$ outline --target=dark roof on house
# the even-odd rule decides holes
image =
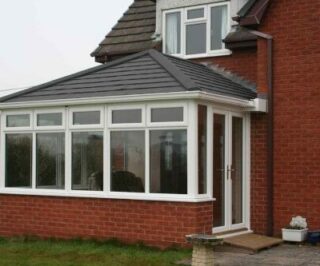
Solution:
[[[256,26],[260,24],[270,3],[271,3],[271,0],[249,0],[239,11],[237,14],[238,16],[234,18],[234,20],[239,22],[239,25],[244,26]]]
[[[131,55],[121,59],[68,76],[16,93],[6,96],[0,99],[2,103],[52,100],[97,97],[127,95],[194,91],[202,91],[245,99],[252,99],[257,97],[255,86],[236,76],[221,69],[215,68],[165,55],[155,50],[151,49],[137,54]]]
[[[134,0],[133,4],[129,8],[118,22],[106,36],[96,49],[91,54],[91,56],[95,57],[96,61],[103,63],[119,56],[131,54],[152,48],[155,48],[158,44],[155,40],[154,36],[156,20],[156,5],[155,1],[149,0]]]
[[[223,41],[226,44],[226,48],[231,50],[236,49],[243,48],[256,47],[257,45],[257,41],[258,37],[245,28],[241,27],[237,27],[235,31],[232,31],[227,35]]]

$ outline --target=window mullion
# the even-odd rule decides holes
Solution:
[[[105,127],[104,134],[104,147],[103,162],[104,160],[103,167],[104,171],[103,184],[103,190],[108,194],[110,193],[111,175],[111,154],[110,135],[110,129]]]
[[[71,133],[69,129],[70,123],[69,109],[67,108],[66,107],[65,114],[65,121],[66,125],[65,136],[65,190],[67,191],[71,191],[71,181],[72,177],[71,168],[71,159],[72,153],[71,148],[72,150],[71,141]]]
[[[150,129],[146,129],[145,132],[145,193],[148,194],[150,193],[150,146]]]

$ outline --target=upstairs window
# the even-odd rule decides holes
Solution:
[[[230,54],[230,51],[226,49],[222,40],[224,39],[228,32],[230,27],[229,14],[229,3],[219,3],[210,5],[192,7],[170,10],[164,12],[164,52],[171,55],[186,57],[209,56]]]

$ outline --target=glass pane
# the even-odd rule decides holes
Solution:
[[[112,111],[112,123],[141,123],[142,121],[142,113],[141,109],[134,109],[130,110],[116,110]]]
[[[126,131],[124,132],[111,132],[111,191],[136,192],[144,192],[145,182],[145,131]]]
[[[6,187],[31,187],[32,173],[32,134],[7,134],[6,137],[6,145],[5,154],[6,166],[5,170],[6,174]]]
[[[200,23],[202,24],[197,24],[187,25],[186,28],[186,54],[188,55],[195,54],[199,54],[206,53],[206,23]]]
[[[72,133],[72,190],[82,190],[103,191],[103,132],[78,132],[76,133]]]
[[[224,46],[222,40],[226,37],[228,29],[227,28],[228,22],[227,24],[228,17],[227,10],[227,6],[219,6],[215,7],[212,7],[211,10],[211,50],[218,50],[223,48]]]
[[[59,189],[64,189],[65,165],[65,137],[64,133],[43,133],[37,134],[36,143],[36,172],[37,188]]]
[[[172,13],[166,14],[166,34],[165,39],[166,41],[165,46],[165,50],[167,54],[179,54],[181,51],[181,13],[179,12],[174,12],[176,13]]]
[[[7,122],[6,120],[7,127],[29,127],[30,125],[30,115],[28,114],[22,114],[20,115],[7,115]]]
[[[200,9],[196,9],[188,10],[187,13],[187,19],[192,19],[203,18],[204,16],[204,8],[198,8]]]
[[[38,114],[37,117],[37,126],[61,126],[62,124],[62,114],[60,113],[45,113],[41,114]]]
[[[243,211],[242,207],[243,203],[243,148],[243,119],[238,117],[233,117],[232,120],[232,175],[231,173],[232,181],[232,224],[238,224],[243,222]]]
[[[207,107],[199,104],[198,109],[198,193],[201,194],[206,194],[207,190]]]
[[[176,122],[183,121],[184,117],[183,116],[183,107],[175,107],[173,108],[156,108],[151,110],[151,122]]]
[[[226,175],[225,168],[225,116],[218,114],[214,114],[213,149],[213,195],[216,200],[213,204],[213,212],[214,222],[213,220],[214,227],[225,226],[225,173]]]
[[[73,124],[76,125],[85,125],[96,124],[100,124],[100,111],[87,111],[85,112],[74,112],[73,115]]]
[[[187,130],[156,130],[150,132],[150,189],[151,193],[164,193],[183,194],[187,194]]]

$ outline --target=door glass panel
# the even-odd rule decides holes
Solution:
[[[231,171],[232,185],[232,224],[238,224],[243,222],[243,163],[243,119],[239,117],[232,117],[232,167]]]
[[[213,152],[213,195],[216,200],[213,207],[213,216],[214,220],[213,223],[214,227],[219,227],[225,225],[225,116],[218,114],[214,114],[214,121]]]

